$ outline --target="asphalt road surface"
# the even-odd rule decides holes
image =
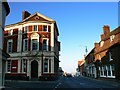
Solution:
[[[91,79],[84,77],[60,77],[59,80],[55,81],[6,81],[5,84],[5,90],[67,90],[65,89],[70,90],[120,90],[120,84],[118,83],[113,82],[109,81],[110,82],[106,81],[93,79]]]

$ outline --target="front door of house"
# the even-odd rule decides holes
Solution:
[[[38,78],[38,62],[35,60],[31,62],[31,78]]]

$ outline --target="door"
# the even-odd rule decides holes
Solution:
[[[35,60],[31,62],[31,78],[38,78],[38,62]]]

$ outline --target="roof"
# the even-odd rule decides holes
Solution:
[[[78,61],[78,65],[80,66],[86,61],[84,60],[80,60],[82,61]]]
[[[101,48],[100,46],[97,48],[96,49],[95,54],[97,54],[106,50],[109,50],[107,49],[113,46],[118,43],[120,43],[120,40],[118,36],[116,40],[115,38],[115,41],[106,45],[105,43]],[[100,41],[105,41],[109,39],[110,39],[111,34],[112,35],[115,35],[120,33],[120,26],[117,27],[117,28],[112,31],[106,36],[105,37],[103,40]]]
[[[57,33],[57,35],[59,35],[58,28],[55,20],[52,19],[47,17],[48,16],[45,16],[37,12],[33,14],[32,14],[26,18],[19,22],[13,24],[7,25],[5,26],[8,27],[16,25],[24,24],[25,22],[32,21],[29,19],[37,15],[38,16],[46,20],[47,21],[39,21],[42,22],[49,22],[54,23]]]
[[[49,21],[55,21],[51,19],[46,16],[43,15],[37,12],[24,19],[21,21],[23,22],[27,20],[36,15],[37,15]]]
[[[86,58],[90,55],[94,53],[94,49],[96,48],[94,48],[86,55],[85,59],[86,61]]]

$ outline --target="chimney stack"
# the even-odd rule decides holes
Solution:
[[[22,20],[23,20],[31,15],[28,11],[23,11],[22,14]]]
[[[110,32],[110,27],[108,25],[104,25],[103,27],[103,31],[105,36],[109,34]]]

